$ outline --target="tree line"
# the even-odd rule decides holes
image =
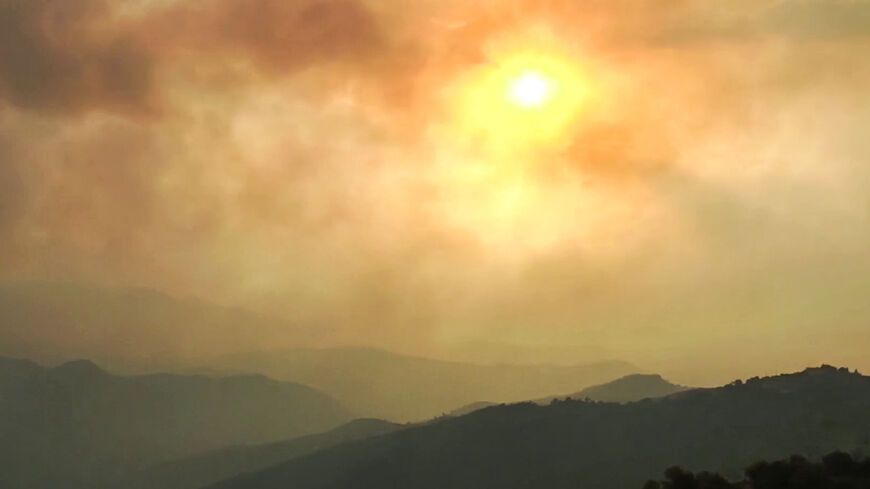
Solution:
[[[745,478],[740,481],[729,481],[720,474],[703,471],[695,473],[678,466],[669,467],[664,473],[664,480],[649,480],[642,489],[870,489],[870,457],[854,456],[842,451],[835,451],[814,462],[802,456],[795,455],[786,460],[780,460],[772,462],[760,461],[745,469]]]

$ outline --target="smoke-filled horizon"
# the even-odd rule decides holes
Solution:
[[[0,0],[0,277],[5,281],[50,281],[151,288],[176,297],[195,297],[303,325],[312,337],[292,340],[321,346],[363,345],[430,357],[564,363],[618,358],[696,385],[721,383],[750,372],[771,373],[827,362],[870,371],[865,349],[870,340],[870,152],[870,2],[837,0],[594,1],[228,0]],[[272,329],[260,342],[288,346],[291,335]],[[195,342],[189,333],[179,330],[173,342]],[[137,339],[116,337],[118,351]]]

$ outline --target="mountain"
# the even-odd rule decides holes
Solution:
[[[499,365],[479,365],[405,356],[374,349],[350,348],[330,349],[298,349],[227,356],[215,360],[208,367],[233,372],[256,372],[278,379],[309,385],[328,393],[361,415],[399,422],[419,421],[438,416],[482,399],[499,402],[514,402],[542,397],[555,392],[564,392],[614,379],[639,370],[631,364],[615,361],[573,366]]]
[[[116,372],[139,373],[174,370],[201,363],[212,356],[291,344],[298,345],[300,340],[315,341],[322,330],[303,329],[287,322],[262,316],[240,309],[216,306],[199,300],[176,298],[145,288],[113,288],[77,283],[25,282],[0,282],[0,355],[30,358],[39,362],[53,364],[77,358],[88,358]]]
[[[261,376],[240,376],[216,379],[199,376],[181,376],[164,374],[129,377],[111,375],[88,361],[75,361],[53,368],[45,368],[29,361],[0,358],[0,487],[28,489],[51,488],[100,488],[125,472],[157,462],[235,444],[269,442],[324,431],[350,419],[348,411],[330,397],[306,386],[275,381]]]
[[[463,416],[482,409],[498,405],[498,403],[491,402],[487,401],[481,401],[462,406],[447,413],[446,415],[453,417]]]
[[[624,403],[637,401],[648,398],[657,398],[683,391],[689,388],[670,383],[657,374],[632,374],[607,383],[589,387],[573,394],[557,396],[551,396],[535,400],[536,404],[548,404],[554,400],[572,399],[579,400],[588,399],[593,401],[616,402]],[[493,402],[483,401],[466,405],[449,412],[448,416],[460,416],[498,404]]]
[[[733,383],[719,388],[687,390],[662,398],[623,404],[568,400],[545,406],[528,403],[494,407],[346,445],[342,445],[218,483],[211,489],[269,489],[273,488],[320,489],[387,487],[398,489],[475,488],[571,488],[620,489],[637,487],[661,473],[662,468],[677,464],[720,472],[730,477],[755,460],[776,458],[795,453],[817,456],[838,449],[870,449],[870,377],[826,366],[792,374]]]
[[[162,463],[139,472],[123,486],[127,489],[137,488],[146,489],[197,489],[235,475],[258,470],[304,455],[330,447],[396,431],[402,428],[402,425],[374,419],[357,419],[325,433],[310,435],[276,443],[250,446],[238,446],[226,448]]]
[[[572,367],[483,365],[409,357],[372,349],[277,349],[323,343],[328,331],[323,328],[302,328],[288,322],[265,317],[240,309],[220,307],[196,299],[172,297],[149,289],[104,287],[78,283],[22,282],[0,282],[0,356],[24,356],[50,365],[76,358],[89,358],[117,373],[140,373],[166,371],[223,374],[253,373],[311,386],[337,398],[359,415],[402,422],[428,419],[483,398],[501,402],[514,402],[560,392],[569,392],[639,371],[635,366],[622,362],[606,362]]]
[[[658,374],[632,374],[604,384],[589,387],[578,392],[564,396],[554,396],[541,399],[535,402],[542,403],[548,403],[554,399],[562,399],[569,398],[579,400],[588,399],[596,401],[625,403],[637,401],[648,398],[657,398],[667,396],[679,392],[687,390],[687,387],[674,384],[664,379]]]

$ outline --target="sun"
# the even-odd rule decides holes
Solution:
[[[531,70],[524,73],[515,79],[510,81],[508,89],[508,98],[509,102],[523,108],[532,109],[543,107],[549,101],[552,94],[552,81],[536,71]]]
[[[496,150],[509,152],[529,147],[558,146],[570,139],[572,128],[593,95],[593,85],[581,62],[574,57],[555,50],[527,50],[495,52],[490,59],[461,77],[450,97],[456,110],[455,127],[461,135],[476,141],[483,141]]]

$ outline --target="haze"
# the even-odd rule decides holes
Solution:
[[[8,284],[53,282],[153,289],[165,294],[244,309],[276,320],[245,348],[367,346],[427,357],[481,362],[580,364],[610,359],[625,360],[685,385],[715,385],[743,376],[795,370],[826,362],[869,371],[870,269],[870,2],[841,0],[636,0],[560,1],[262,0],[254,10],[243,0],[0,0],[0,277]],[[562,83],[569,103],[537,107],[524,117],[479,94],[493,73],[531,58],[543,62],[542,83]],[[167,351],[186,344],[212,354],[227,353],[218,329],[205,343],[182,324],[167,333]],[[139,341],[133,333],[106,336],[105,354],[126,355]],[[73,357],[67,334],[48,335],[39,349]],[[0,344],[31,334],[9,325]]]

